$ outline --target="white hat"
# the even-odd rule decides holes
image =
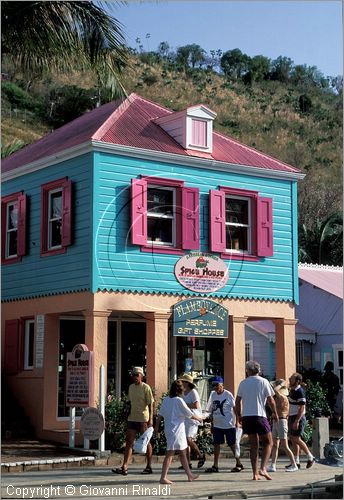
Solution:
[[[142,367],[141,367],[135,366],[137,367],[133,367],[131,371],[132,374],[142,374],[140,375],[144,376],[144,372]]]
[[[283,379],[278,379],[276,380],[271,382],[271,386],[273,387],[274,391],[279,393],[285,396],[288,396],[289,392],[286,385],[286,381]]]

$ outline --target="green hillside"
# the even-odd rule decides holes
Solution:
[[[134,92],[174,110],[179,110],[194,104],[203,103],[216,112],[215,129],[299,168],[308,175],[299,185],[299,205],[300,225],[304,224],[311,229],[331,214],[340,211],[342,206],[342,95],[320,85],[311,85],[309,81],[301,82],[264,79],[244,83],[244,79],[230,77],[208,69],[176,65],[154,53],[130,54],[128,66],[123,70],[122,82],[127,93]],[[36,79],[29,83],[20,79],[20,75],[9,74],[8,79],[2,82],[2,140],[4,145],[19,139],[27,144],[37,139],[54,128],[95,107],[99,94],[102,103],[109,101],[106,90],[97,88],[96,80],[92,74],[77,72],[76,73],[47,75],[41,79]]]

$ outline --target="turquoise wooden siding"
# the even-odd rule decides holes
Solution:
[[[92,203],[91,193],[92,173],[92,155],[85,155],[17,178],[3,183],[2,190],[2,196],[22,190],[28,195],[28,225],[27,254],[23,257],[21,262],[2,266],[3,300],[14,299],[91,289],[91,279]],[[40,257],[40,225],[41,203],[41,185],[66,176],[73,181],[73,244],[69,246],[64,254]]]
[[[292,182],[288,181],[221,172],[149,161],[143,161],[99,152],[95,154],[94,169],[94,244],[93,291],[104,290],[150,292],[197,295],[183,287],[176,281],[174,274],[174,265],[180,257],[175,255],[144,253],[140,251],[140,247],[130,243],[130,180],[141,174],[184,180],[186,186],[200,188],[201,216],[200,222],[201,234],[201,251],[209,251],[208,228],[208,194],[210,189],[217,189],[219,185],[258,191],[261,196],[273,198],[274,246],[274,257],[263,258],[258,262],[226,260],[230,271],[230,277],[226,287],[211,295],[223,297],[291,300],[295,300],[295,261],[293,255],[295,248],[295,229],[293,225],[293,216],[295,224],[296,207],[293,198]]]

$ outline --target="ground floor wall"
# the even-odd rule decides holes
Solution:
[[[108,374],[107,365],[111,364],[118,395],[124,387],[126,372],[121,366],[137,359],[139,363],[145,365],[147,383],[154,387],[157,400],[168,388],[170,383],[177,375],[181,365],[176,358],[178,354],[176,347],[178,341],[171,333],[171,314],[173,306],[188,297],[108,292],[100,292],[94,295],[87,293],[72,294],[5,303],[2,308],[2,352],[4,356],[5,335],[8,322],[16,319],[35,318],[35,334],[32,346],[34,354],[31,369],[22,369],[15,373],[7,373],[6,377],[18,400],[23,405],[39,436],[67,443],[68,417],[59,394],[63,389],[66,352],[75,339],[78,343],[82,340],[93,353],[94,362],[93,395],[91,406],[96,406],[99,399],[99,369],[102,364]],[[245,325],[248,319],[273,319],[276,330],[276,376],[286,378],[295,370],[295,325],[293,304],[284,302],[223,299],[219,300],[213,299],[228,310],[228,336],[222,340],[223,372],[226,387],[235,394],[239,383],[245,376]],[[116,354],[112,359],[109,355],[110,337],[117,338]],[[123,350],[129,337],[140,342],[131,341],[133,357]],[[139,328],[135,327],[135,322],[140,323]],[[201,300],[205,297],[192,297]]]

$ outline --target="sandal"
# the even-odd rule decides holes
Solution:
[[[218,473],[219,471],[218,467],[213,465],[212,467],[205,469],[205,473]]]
[[[120,474],[125,476],[128,475],[128,470],[123,468],[124,467],[122,467],[118,468],[112,469],[112,472],[116,474]]]
[[[235,466],[232,470],[231,468],[231,472],[235,473],[240,472],[244,469],[244,466],[242,464]]]
[[[198,461],[197,467],[198,469],[202,467],[203,467],[204,464],[206,460],[205,454],[203,454]]]
[[[153,472],[151,467],[148,466],[140,473],[144,475],[150,474],[154,473]]]

